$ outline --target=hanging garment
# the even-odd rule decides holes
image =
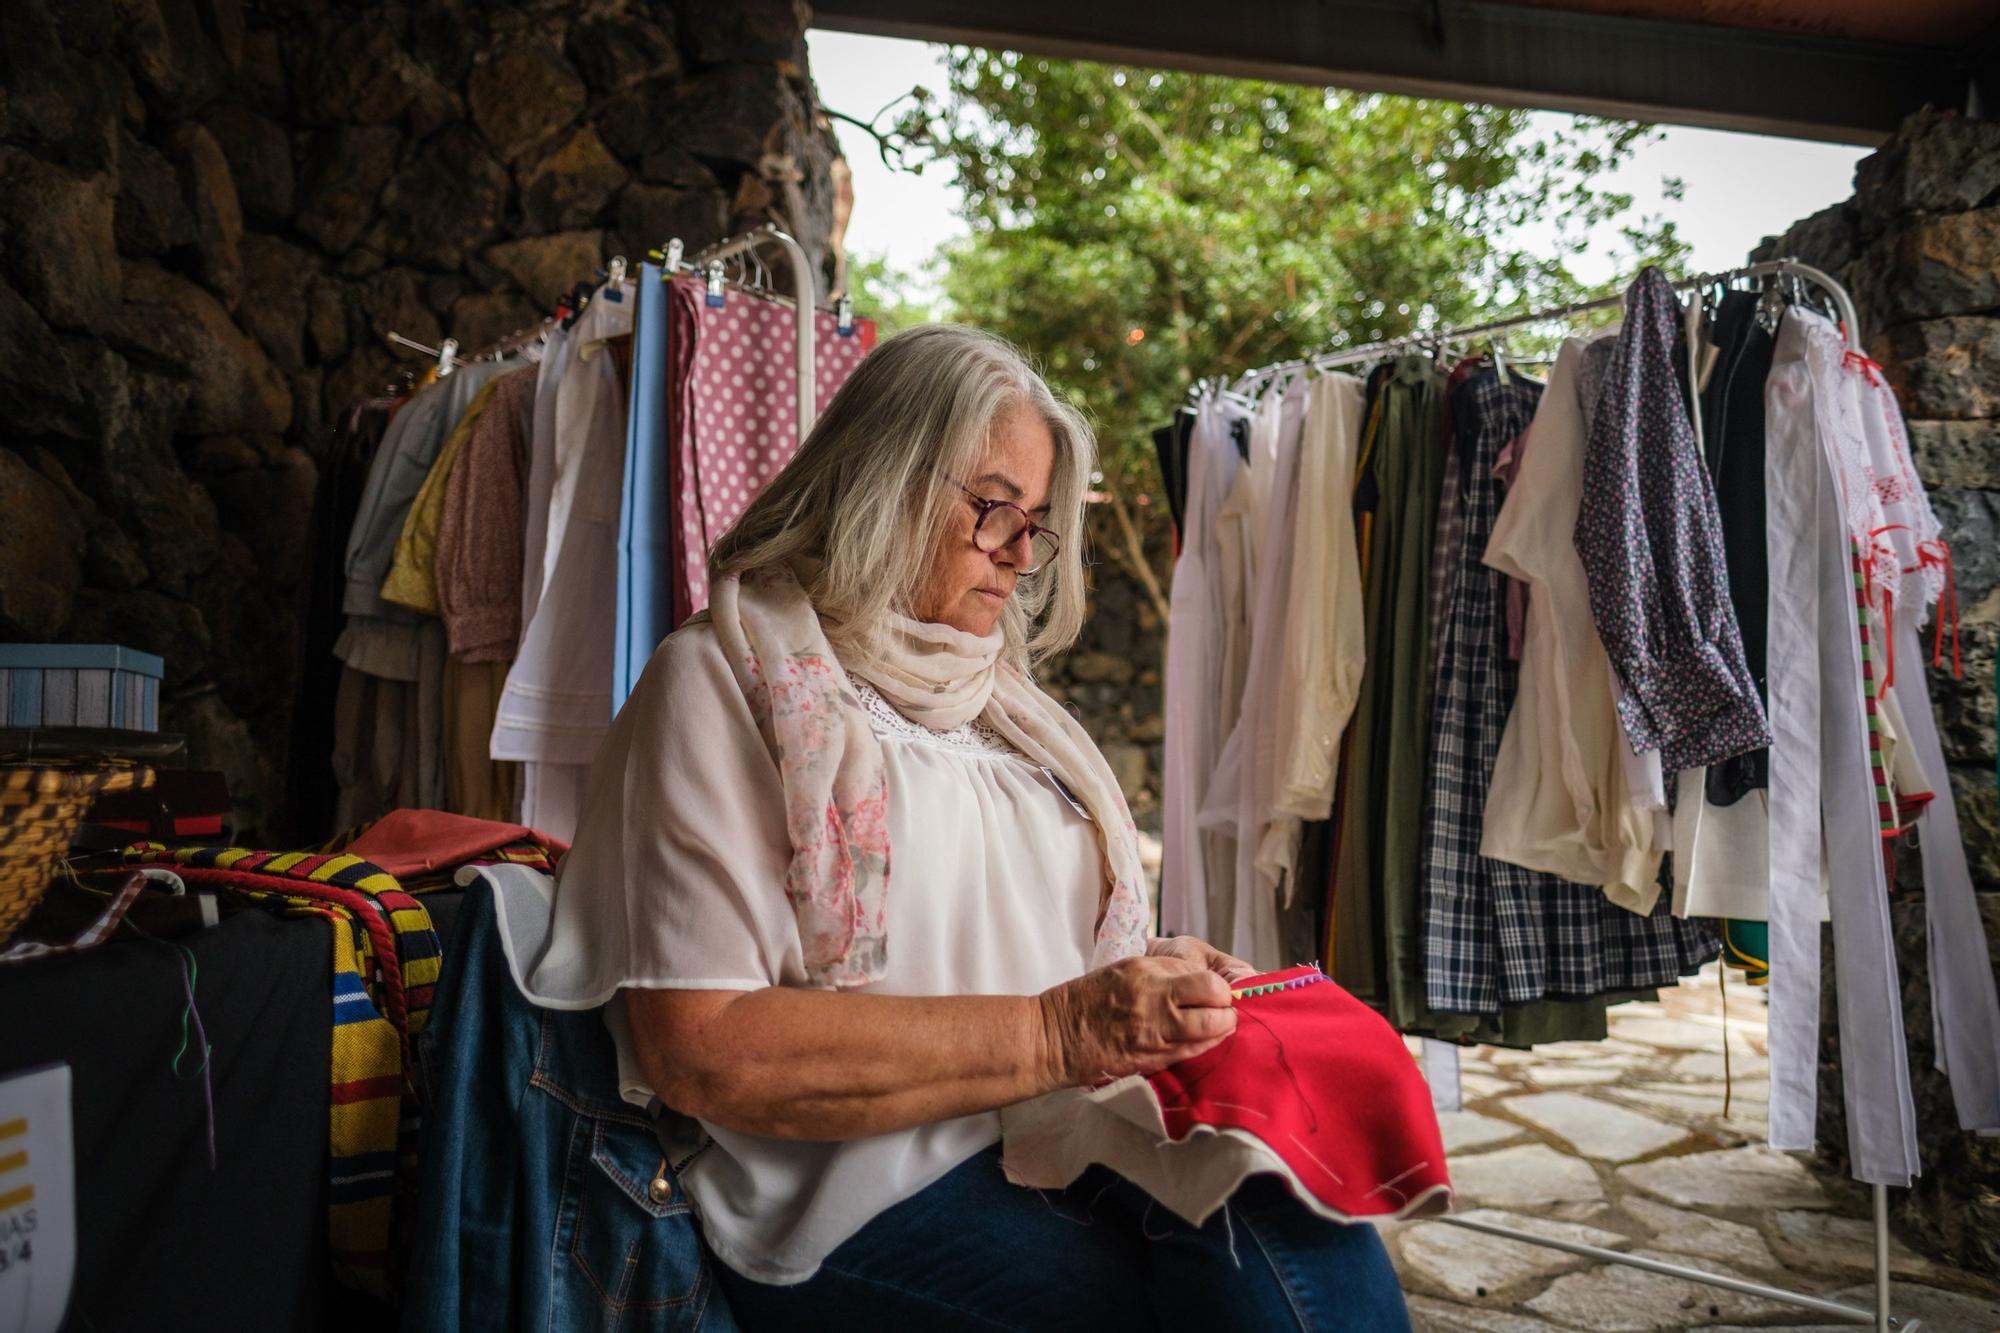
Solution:
[[[1680,312],[1670,285],[1657,268],[1648,267],[1626,293],[1627,320],[1611,355],[1589,436],[1575,538],[1585,568],[1597,630],[1625,689],[1620,718],[1637,751],[1659,750],[1666,770],[1702,767],[1766,745],[1770,735],[1728,595],[1719,516],[1675,375],[1675,334]]]
[[[380,591],[384,601],[427,615],[437,615],[437,593],[434,570],[437,532],[449,480],[465,444],[484,413],[502,377],[490,378],[477,392],[447,436],[413,500],[395,544],[390,567]]]
[[[1375,869],[1375,826],[1382,767],[1377,755],[1387,731],[1387,703],[1393,696],[1389,675],[1396,660],[1386,636],[1390,620],[1388,606],[1393,590],[1389,512],[1383,508],[1385,470],[1398,498],[1406,465],[1400,442],[1394,445],[1393,470],[1385,469],[1384,455],[1391,447],[1385,425],[1387,389],[1395,370],[1380,365],[1368,376],[1363,431],[1352,498],[1363,595],[1364,666],[1359,699],[1344,742],[1347,753],[1339,774],[1326,904],[1326,950],[1336,980],[1353,994],[1374,1004],[1383,999],[1380,881]]]
[[[1576,884],[1481,856],[1478,849],[1502,733],[1517,690],[1517,667],[1505,654],[1504,577],[1481,563],[1501,500],[1491,467],[1500,449],[1527,426],[1542,387],[1513,374],[1504,381],[1490,368],[1468,379],[1453,395],[1465,533],[1449,604],[1434,703],[1423,846],[1424,997],[1432,1008],[1449,1013],[1488,1014],[1546,997],[1579,999],[1671,983],[1716,954],[1716,935],[1705,924],[1675,921],[1661,900],[1646,917],[1613,905],[1597,887]]]
[[[519,765],[491,759],[488,742],[510,664],[505,661],[469,662],[451,655],[444,665],[442,739],[446,810],[477,819],[498,822],[512,821],[519,803]]]
[[[1432,551],[1427,641],[1432,644],[1440,642],[1452,567],[1450,554],[1461,548],[1463,528],[1459,503],[1455,435],[1452,429],[1450,406],[1452,391],[1481,365],[1480,358],[1470,357],[1461,361],[1446,379],[1439,416],[1439,445],[1441,461],[1440,492]]]
[[[1128,1076],[1096,1089],[1070,1089],[1004,1109],[1001,1116],[1005,1171],[1013,1183],[1040,1188],[1064,1188],[1094,1163],[1105,1164],[1192,1225],[1200,1226],[1252,1174],[1276,1174],[1304,1207],[1333,1221],[1435,1215],[1448,1209],[1451,1195],[1445,1156],[1428,1088],[1401,1040],[1381,1018],[1309,966],[1248,978],[1236,1000],[1238,1031],[1212,1050],[1149,1076]]]
[[[1714,483],[1730,592],[1750,674],[1762,692],[1766,670],[1769,576],[1766,547],[1765,466],[1766,416],[1764,392],[1776,343],[1757,318],[1760,299],[1756,292],[1730,291],[1721,298],[1712,332],[1718,357],[1700,399],[1704,460]],[[1767,752],[1755,749],[1711,767],[1706,780],[1711,804],[1724,807],[1751,790],[1768,787]]]
[[[442,743],[444,640],[439,622],[380,596],[405,522],[440,450],[487,382],[511,367],[497,361],[467,364],[420,393],[397,414],[376,455],[347,546],[344,608],[348,617],[334,651],[351,670],[408,688],[342,682],[346,708],[337,708],[336,765],[367,790],[343,780],[338,812],[342,821],[368,817],[368,806],[380,797],[394,806],[438,807],[445,799]],[[370,772],[390,776],[386,787],[360,777]]]
[[[685,397],[672,429],[679,474],[679,523],[684,554],[678,569],[674,606],[685,617],[708,606],[708,552],[799,449],[796,339],[793,310],[776,302],[732,292],[718,306],[704,299],[699,302]],[[814,387],[817,412],[822,412],[875,343],[876,325],[860,319],[844,334],[833,315],[815,311]],[[696,279],[679,278],[675,284],[696,290]]]
[[[1588,583],[1571,535],[1581,498],[1586,432],[1576,373],[1589,340],[1575,338],[1563,344],[1527,436],[1533,441],[1493,526],[1483,563],[1510,576],[1509,588],[1528,587],[1518,692],[1502,737],[1483,817],[1481,855],[1583,884],[1602,885],[1609,901],[1645,916],[1654,908],[1664,847],[1652,810],[1638,808],[1628,781],[1610,663],[1591,618]]]
[[[558,399],[576,346],[571,327],[558,322],[550,331],[537,371],[523,506],[523,565],[520,624],[523,629],[531,622],[545,584],[548,560],[550,502],[555,480],[555,445]]]
[[[1873,775],[1870,770],[1860,630],[1867,580],[1858,578],[1851,515],[1867,507],[1848,492],[1861,473],[1839,436],[1859,429],[1853,383],[1843,372],[1844,349],[1839,332],[1821,316],[1793,309],[1780,328],[1767,392],[1767,550],[1772,576],[1767,684],[1778,725],[1770,751],[1770,1144],[1781,1149],[1810,1149],[1816,1138],[1819,983],[1818,874],[1824,863],[1835,949],[1844,1092],[1854,1174],[1870,1183],[1905,1184],[1919,1167]]]
[[[372,399],[357,405],[345,416],[325,455],[317,460],[319,476],[307,541],[309,568],[303,584],[303,605],[300,615],[300,682],[293,703],[286,803],[291,831],[309,838],[332,830],[339,788],[330,760],[337,745],[333,711],[325,703],[338,692],[342,673],[347,669],[333,653],[342,621],[342,603],[345,586],[345,549],[374,455],[399,405],[399,399]]]
[[[521,821],[566,841],[574,832],[588,766],[611,722],[611,654],[615,629],[617,530],[623,474],[626,410],[624,383],[610,341],[630,335],[632,293],[606,285],[569,332],[570,363],[558,389],[553,457],[556,470],[549,501],[548,538],[554,559],[533,618],[525,623],[520,651],[510,670],[495,716],[489,756],[523,764]]]
[[[1291,582],[1300,493],[1298,484],[1306,386],[1302,379],[1288,386],[1283,394],[1267,400],[1274,422],[1274,465],[1267,471],[1258,541],[1252,648],[1246,676],[1245,699],[1235,735],[1226,743],[1218,774],[1228,773],[1231,744],[1237,747],[1236,871],[1232,944],[1218,946],[1268,970],[1283,966],[1278,911],[1280,880],[1289,867],[1264,860],[1265,836],[1271,825],[1280,728],[1297,722],[1279,715],[1286,609]]]
[[[1433,554],[1442,457],[1436,442],[1444,400],[1444,380],[1433,365],[1419,358],[1404,358],[1383,388],[1384,421],[1377,449],[1382,494],[1377,513],[1374,558],[1382,562],[1384,578],[1375,645],[1388,656],[1376,705],[1381,710],[1369,789],[1371,827],[1362,845],[1372,850],[1368,882],[1379,886],[1380,945],[1389,1022],[1429,1032],[1435,1023],[1423,999],[1421,823],[1413,816],[1423,808],[1429,731],[1431,645],[1428,639],[1429,558]],[[1357,884],[1350,875],[1341,887]]]
[[[671,535],[674,500],[671,487],[667,392],[671,292],[661,267],[649,263],[642,266],[636,296],[632,365],[617,553],[617,611],[613,655],[612,708],[621,708],[656,647],[677,622],[673,600],[674,562]]]
[[[1926,492],[1914,469],[1900,406],[1879,367],[1850,353],[1842,363],[1860,398],[1859,423],[1868,441],[1887,544],[1903,576],[1900,595],[1875,600],[1887,637],[1893,684],[1883,703],[1900,736],[1891,770],[1907,756],[1916,769],[1894,779],[1897,795],[1913,795],[1928,786],[1932,799],[1921,803],[1916,823],[1924,876],[1936,1065],[1949,1076],[1960,1128],[2000,1133],[2000,1007],[1983,920],[1975,897],[1946,764],[1930,700],[1920,626],[1933,607],[1937,624],[1928,661],[1942,666],[1947,632],[1952,636],[1952,667],[1958,670],[1956,594],[1949,551]]]
[[[452,657],[468,663],[512,662],[519,645],[522,572],[525,558],[525,491],[538,367],[524,367],[498,379],[493,399],[476,425],[448,482],[438,525],[434,569],[438,609]]]
[[[1365,663],[1363,596],[1351,499],[1365,395],[1361,380],[1349,375],[1331,375],[1314,380],[1308,388],[1301,442],[1291,577],[1284,614],[1275,717],[1280,726],[1271,804],[1272,820],[1257,860],[1260,870],[1285,884],[1285,902],[1292,902],[1303,822],[1329,818],[1342,739],[1358,696]]]
[[[1221,641],[1224,616],[1215,520],[1240,464],[1229,430],[1239,411],[1227,398],[1211,395],[1199,403],[1190,438],[1188,488],[1182,542],[1172,581],[1165,689],[1166,733],[1163,762],[1161,923],[1166,935],[1186,933],[1208,938],[1209,876],[1203,836],[1197,824],[1198,810],[1222,740],[1217,727],[1217,701],[1221,685]]]
[[[382,599],[381,589],[394,561],[395,549],[415,498],[428,477],[439,452],[482,389],[507,367],[499,362],[476,362],[464,365],[419,393],[397,414],[375,456],[348,540],[346,562],[347,584],[342,607],[349,616],[362,616],[402,624],[415,623],[417,615]]]
[[[1188,473],[1195,414],[1193,410],[1185,407],[1176,413],[1168,426],[1155,430],[1152,434],[1156,458],[1161,471],[1162,485],[1175,529],[1177,543],[1184,540],[1186,507],[1188,503],[1189,477]]]

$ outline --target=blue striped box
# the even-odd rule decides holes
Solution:
[[[164,664],[160,657],[121,646],[88,644],[0,644],[0,725],[15,727],[79,726],[152,732],[158,730],[158,699]]]

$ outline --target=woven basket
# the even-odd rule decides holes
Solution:
[[[112,759],[94,758],[75,760],[38,759],[30,761],[0,759],[0,944],[5,944],[45,893],[79,826],[99,794],[152,786],[154,775],[152,768]]]

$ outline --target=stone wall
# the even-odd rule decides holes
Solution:
[[[192,762],[227,772],[247,836],[290,834],[281,796],[286,763],[321,761],[283,753],[298,675],[299,592],[319,457],[341,412],[420,361],[385,344],[390,330],[432,345],[451,335],[470,351],[535,322],[563,292],[617,252],[636,260],[673,235],[699,246],[741,226],[776,218],[822,254],[831,221],[833,148],[805,73],[804,10],[790,0],[508,0],[500,4],[204,0],[10,0],[0,7],[0,562],[0,639],[120,642],[164,655],[163,728],[189,736]]]
[[[1914,458],[1950,542],[1955,566],[1964,675],[1955,678],[1948,662],[1927,672],[1958,810],[1996,966],[2000,966],[2000,802],[1995,783],[1995,650],[2000,641],[2000,123],[1927,112],[1911,118],[1892,140],[1858,167],[1855,198],[1799,223],[1787,235],[1766,242],[1755,258],[1793,255],[1841,277],[1854,296],[1869,348],[1899,393],[1909,425]],[[1980,1271],[2000,1276],[2000,1141],[1958,1132],[1947,1081],[1934,1068],[1922,874],[1914,847],[1900,849],[1892,914],[1903,981],[1903,1002],[1924,1159],[1924,1178],[1899,1207],[1899,1220],[1913,1239]],[[1846,1144],[1837,1062],[1836,1016],[1829,986],[1823,1024],[1828,1049],[1820,1097],[1822,1145],[1837,1154]]]

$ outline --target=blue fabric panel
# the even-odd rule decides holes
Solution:
[[[641,268],[635,319],[628,433],[622,494],[612,695],[614,714],[631,692],[650,657],[673,624],[671,549],[672,498],[668,487],[669,447],[666,414],[669,291],[660,267],[648,263]]]

